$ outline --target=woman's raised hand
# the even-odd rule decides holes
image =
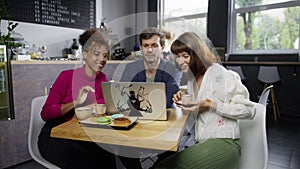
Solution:
[[[74,104],[75,104],[75,106],[79,104],[81,104],[85,102],[87,98],[88,93],[91,92],[95,92],[95,91],[92,87],[88,86],[85,86],[81,88],[79,92],[78,96]]]

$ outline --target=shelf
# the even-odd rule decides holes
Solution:
[[[224,65],[300,65],[300,62],[292,61],[260,61],[256,62],[246,61],[226,61],[221,63]]]
[[[29,64],[76,64],[80,65],[84,63],[80,60],[56,60],[42,61],[36,60],[20,61],[12,60],[11,63],[13,65],[26,64],[24,65]],[[108,59],[107,64],[114,64],[127,63],[132,62],[134,61],[122,60],[109,60]]]

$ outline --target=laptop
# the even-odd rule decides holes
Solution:
[[[146,82],[102,82],[102,88],[105,102],[106,106],[106,114],[111,115],[117,113],[125,114],[125,116],[138,117],[139,119],[152,120],[167,120],[166,99],[165,84],[157,82],[152,83]]]

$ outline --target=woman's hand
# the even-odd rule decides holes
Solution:
[[[184,106],[179,106],[183,109],[181,110],[188,111],[204,110],[207,110],[211,108],[214,109],[216,109],[217,106],[216,103],[211,101],[212,100],[206,99],[205,100],[201,100],[198,102],[190,102],[189,105],[192,105],[188,107]]]
[[[74,101],[74,107],[76,107],[76,105],[84,103],[86,101],[88,93],[92,92],[96,92],[95,91],[92,87],[88,86],[85,86],[80,89],[77,99]]]
[[[75,101],[67,103],[63,105],[62,104],[61,111],[61,112],[63,115],[67,113],[78,105],[84,103],[86,101],[88,93],[91,92],[95,92],[95,91],[92,87],[88,86],[85,86],[81,88],[78,95],[77,99]]]
[[[181,101],[182,97],[182,95],[185,93],[181,91],[178,91],[177,93],[173,95],[173,98],[172,98],[175,103]]]

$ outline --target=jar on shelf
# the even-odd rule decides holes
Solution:
[[[35,45],[37,44],[32,44],[32,46],[29,51],[29,53],[31,57],[31,59],[40,59],[41,57],[41,53],[39,51],[37,46]]]

